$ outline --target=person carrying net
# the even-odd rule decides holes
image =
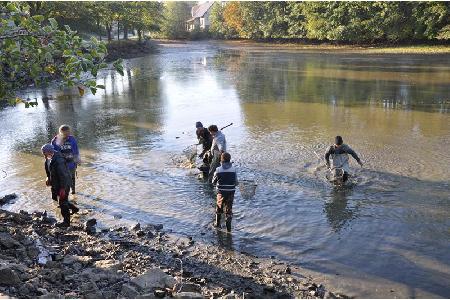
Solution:
[[[342,182],[347,182],[349,175],[349,154],[357,161],[360,166],[363,166],[363,164],[358,156],[354,150],[347,145],[343,143],[343,140],[341,136],[336,136],[334,145],[330,146],[325,154],[325,158],[327,166],[330,170],[330,155],[332,159],[332,166],[331,170],[335,171],[339,169],[343,170],[342,178]]]

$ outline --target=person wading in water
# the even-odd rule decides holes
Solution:
[[[51,142],[55,149],[55,150],[60,152],[62,156],[65,160],[71,176],[71,186],[72,194],[75,194],[76,173],[77,165],[81,163],[80,156],[76,139],[71,135],[71,130],[70,126],[66,125],[62,125],[59,129],[59,134],[54,137]]]
[[[198,141],[198,143],[202,145],[203,148],[201,153],[198,158],[203,158],[206,152],[210,150],[212,145],[212,141],[213,139],[207,128],[204,128],[202,123],[200,122],[196,122],[196,133]]]
[[[220,228],[221,218],[221,214],[225,213],[226,221],[226,227],[228,232],[231,232],[232,212],[233,201],[234,201],[235,188],[238,184],[236,171],[231,162],[231,156],[228,152],[221,153],[221,166],[216,168],[213,179],[213,184],[215,184],[217,189],[216,216],[214,226]]]
[[[226,139],[224,134],[220,131],[219,131],[217,126],[215,125],[209,125],[208,130],[212,136],[213,140],[212,145],[210,151],[212,158],[209,171],[208,180],[209,183],[212,183],[213,177],[217,167],[221,166],[220,165],[221,154],[225,152],[226,152]]]
[[[78,212],[79,210],[76,206],[69,202],[68,198],[68,194],[70,190],[71,182],[71,177],[65,161],[61,154],[54,149],[53,145],[49,144],[46,144],[42,146],[41,150],[45,158],[45,162],[44,166],[47,177],[46,181],[46,185],[51,187],[52,195],[52,199],[58,201],[62,217],[63,215],[63,222],[56,224],[60,227],[66,227],[70,226],[70,215]]]
[[[202,173],[202,179],[207,179],[208,177],[209,172],[210,168],[209,167],[211,157],[206,154],[210,151],[213,139],[207,128],[204,128],[202,123],[200,122],[196,122],[196,133],[198,141],[198,143],[202,145],[202,151],[198,157],[203,159],[203,164],[198,168]]]
[[[335,136],[335,144],[329,147],[325,155],[326,164],[329,169],[330,167],[330,161],[329,159],[331,155],[332,161],[332,170],[341,169],[344,171],[342,179],[344,183],[348,180],[349,172],[349,158],[348,153],[357,161],[360,166],[364,166],[357,154],[348,145],[344,144],[341,136]]]

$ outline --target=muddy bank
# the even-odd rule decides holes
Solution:
[[[272,259],[260,258],[233,252],[215,246],[201,244],[187,236],[179,236],[163,230],[163,226],[148,224],[144,226],[137,224],[131,228],[121,227],[99,230],[92,226],[93,220],[64,229],[57,228],[54,224],[56,220],[41,212],[28,213],[24,211],[17,213],[0,210],[0,296],[27,298],[225,298],[345,298],[345,296],[332,293],[319,283],[315,283],[300,274],[300,270]]]
[[[145,56],[146,55],[157,52],[157,46],[154,42],[147,40],[142,42],[130,40],[124,40],[120,41],[113,41],[107,44],[108,53],[106,57],[106,61],[109,62],[122,58],[123,59],[127,59]]]

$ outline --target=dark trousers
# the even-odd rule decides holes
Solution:
[[[64,198],[60,197],[59,196],[57,192],[52,190],[52,196],[53,200],[57,200],[60,208],[61,214],[65,223],[70,224],[70,219],[71,211],[78,210],[76,206],[72,203],[69,201],[68,197],[70,189],[71,188],[66,188],[65,191],[65,196]]]
[[[233,213],[232,210],[234,199],[234,192],[220,192],[217,194],[216,205],[216,214],[225,214],[226,218],[231,218]]]

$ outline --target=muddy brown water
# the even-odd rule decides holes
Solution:
[[[39,107],[26,109],[21,106],[0,110],[0,168],[4,170],[0,184],[1,195],[16,192],[20,197],[6,208],[13,210],[55,209],[44,183],[43,161],[39,153],[39,147],[53,137],[59,125],[65,123],[72,125],[81,149],[83,164],[78,171],[78,194],[74,197],[81,207],[105,226],[140,222],[162,223],[167,229],[192,235],[223,246],[261,256],[273,256],[304,268],[310,274],[333,289],[356,297],[450,297],[450,90],[450,55],[369,55],[343,52],[325,53],[291,50],[277,51],[257,47],[237,47],[229,44],[195,42],[162,44],[159,53],[126,61],[126,74],[122,77],[105,70],[98,81],[108,89],[80,98],[75,91],[51,89],[25,92],[24,96],[39,99]],[[174,162],[185,147],[195,142],[194,125],[199,120],[205,124],[234,125],[224,130],[240,178],[255,180],[258,184],[255,198],[247,200],[236,194],[233,236],[225,240],[210,228],[214,210],[213,191],[196,179],[196,169],[179,168]],[[363,169],[352,162],[354,184],[344,189],[333,188],[325,179],[325,168],[319,159],[338,133],[365,161]],[[42,96],[50,96],[50,100],[42,102]]]

